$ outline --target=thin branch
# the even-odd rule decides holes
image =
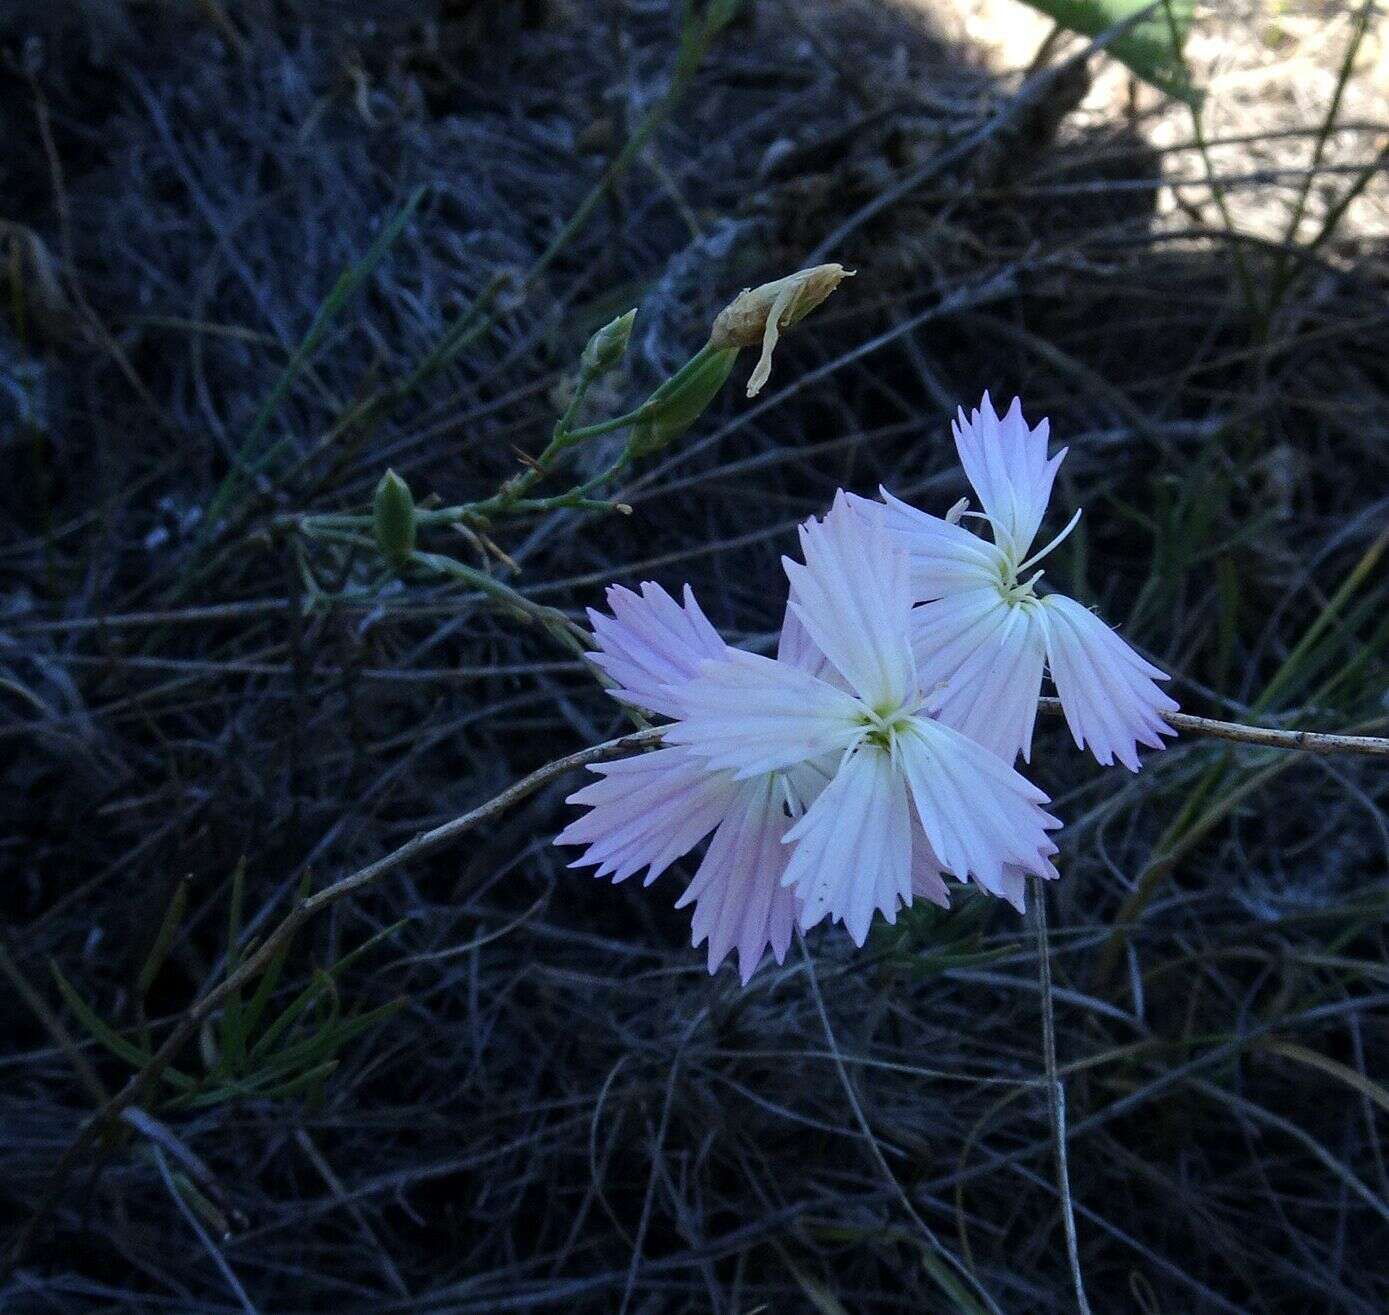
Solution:
[[[1092,1315],[1086,1295],[1080,1261],[1073,1200],[1070,1185],[1066,1135],[1065,1097],[1057,1062],[1052,979],[1044,883],[1034,876],[1030,881],[1033,896],[1032,907],[1037,943],[1038,969],[1042,1011],[1042,1034],[1048,1108],[1055,1154],[1058,1190],[1068,1261],[1079,1315]]]
[[[663,728],[652,728],[604,742],[546,764],[478,807],[417,836],[388,854],[300,901],[234,971],[192,1004],[147,1064],[137,1073],[87,1121],[58,1161],[42,1198],[18,1236],[0,1270],[0,1278],[23,1259],[40,1225],[60,1199],[72,1172],[88,1149],[105,1136],[124,1112],[149,1092],[167,1067],[195,1033],[201,1021],[231,993],[261,973],[284,944],[316,914],[403,865],[443,847],[484,822],[502,814],[546,784],[574,768],[653,745],[661,739]]]
[[[1175,729],[1188,734],[1240,743],[1325,755],[1348,754],[1389,757],[1389,737],[1276,729],[1230,722],[1183,713],[1163,714],[1165,721]],[[1039,700],[1039,711],[1049,715],[1061,715],[1063,711],[1060,698],[1043,696]]]

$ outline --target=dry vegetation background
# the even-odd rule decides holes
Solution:
[[[1208,101],[1203,152],[1187,115],[1100,59],[1015,98],[1046,25],[1006,0],[746,4],[660,132],[539,278],[523,279],[668,81],[679,24],[664,2],[87,3],[0,6],[0,292],[0,971],[0,1233],[16,1240],[85,1118],[132,1070],[111,1047],[144,1045],[294,898],[479,802],[554,755],[620,732],[623,719],[567,653],[464,587],[384,584],[369,553],[312,557],[313,590],[277,515],[361,508],[386,464],[449,503],[486,495],[543,443],[586,335],[617,311],[642,307],[633,347],[604,404],[629,404],[699,346],[715,311],[743,285],[830,257],[861,272],[782,345],[771,387],[752,405],[733,386],[693,431],[626,482],[629,519],[560,512],[496,530],[505,558],[459,538],[436,543],[578,618],[608,581],[691,583],[726,634],[757,645],[774,630],[793,527],[843,485],[947,505],[963,492],[945,436],[955,403],[1018,392],[1070,447],[1054,515],[1088,511],[1050,570],[1171,671],[1187,710],[1298,727],[1381,731],[1388,717],[1389,338],[1385,24],[1351,4],[1226,5],[1198,12],[1189,50]],[[667,875],[652,891],[596,884],[549,849],[572,779],[539,794],[498,825],[338,906],[303,935],[260,1004],[289,1023],[259,1051],[222,1017],[179,1060],[193,1088],[165,1085],[82,1165],[0,1286],[5,1312],[1071,1311],[1051,1160],[1034,943],[1012,910],[965,896],[858,951],[826,934],[746,989],[705,973]],[[1385,771],[1371,762],[1295,759],[1183,740],[1135,777],[1082,760],[1049,726],[1035,768],[1068,823],[1051,923],[1080,1259],[1095,1311],[1293,1313],[1389,1309]],[[417,185],[424,199],[307,365],[285,372],[325,296]],[[518,276],[494,325],[415,389],[398,387],[500,271]],[[206,513],[242,452],[257,466],[215,525]],[[160,936],[182,882],[182,919]]]

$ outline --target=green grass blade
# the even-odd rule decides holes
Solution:
[[[94,1039],[112,1053],[137,1069],[144,1069],[152,1059],[148,1053],[119,1034],[92,1009],[64,976],[55,961],[50,961],[50,968],[58,989],[65,1002]],[[172,1084],[186,1090],[196,1089],[197,1084],[192,1078],[175,1069],[166,1067],[162,1076]]]
[[[237,1073],[243,1069],[245,1058],[245,1029],[242,1017],[242,997],[240,988],[236,987],[228,993],[221,1014],[219,1034],[219,1055],[218,1071]],[[227,975],[234,973],[240,961],[239,945],[241,933],[245,886],[245,857],[238,862],[232,876],[228,915],[226,962]]]
[[[164,963],[175,936],[186,914],[188,889],[186,880],[178,882],[152,946],[141,967],[137,979],[137,998],[143,1002]]]
[[[255,991],[243,1012],[243,1026],[247,1037],[254,1032],[280,980],[294,939],[291,935],[281,945],[274,954],[262,975]],[[308,895],[310,888],[310,878],[307,872],[301,880],[298,892],[298,900],[302,902]]]

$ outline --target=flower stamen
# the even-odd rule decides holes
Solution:
[[[1065,527],[1043,548],[1016,567],[1016,572],[1020,573],[1048,555],[1064,541],[1074,530],[1082,515],[1082,509],[1078,508]]]

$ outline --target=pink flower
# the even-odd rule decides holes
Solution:
[[[922,685],[940,687],[939,717],[1012,763],[1020,750],[1028,760],[1044,665],[1049,669],[1075,742],[1106,766],[1116,759],[1134,771],[1138,766],[1137,745],[1163,748],[1162,736],[1176,734],[1162,717],[1179,706],[1154,683],[1169,677],[1141,657],[1100,618],[1073,599],[1057,593],[1039,596],[1033,590],[1041,571],[1027,573],[1072,531],[1080,513],[1040,551],[1031,552],[1065,450],[1047,458],[1048,421],[1029,430],[1017,399],[1001,420],[986,393],[980,408],[967,419],[961,410],[952,428],[959,456],[994,535],[991,543],[955,523],[959,517],[936,518],[881,491],[884,505],[853,498],[855,509],[883,522],[909,556],[913,600],[927,604],[914,612],[912,641]]]
[[[701,663],[697,675],[673,691],[681,716],[665,737],[738,781],[830,768],[830,778],[781,838],[792,852],[780,880],[801,898],[800,925],[809,928],[827,916],[844,922],[856,945],[864,942],[875,911],[892,920],[898,907],[934,886],[942,869],[1010,898],[1019,894],[1023,872],[1051,875],[1049,829],[1060,824],[1039,807],[1047,798],[995,755],[929,714],[908,636],[912,602],[907,555],[893,544],[880,521],[855,515],[841,493],[826,519],[801,527],[805,564],[784,561],[792,589],[788,610],[825,662],[819,675],[802,665],[730,649]]]
[[[742,983],[746,984],[770,947],[775,962],[782,963],[796,922],[797,900],[781,881],[790,853],[781,843],[795,813],[802,811],[822,790],[829,774],[816,763],[741,778],[683,747],[665,747],[652,752],[590,768],[602,777],[567,799],[590,810],[559,834],[555,843],[588,845],[571,867],[592,866],[618,883],[645,867],[647,885],[712,832],[709,848],[676,907],[693,906],[693,945],[707,940],[710,973],[736,948]],[[705,617],[687,586],[682,607],[659,585],[645,583],[639,595],[616,585],[607,592],[612,617],[589,611],[600,649],[591,659],[618,683],[613,696],[658,715],[675,716],[679,711],[678,691],[708,659],[724,660],[731,652]],[[822,662],[790,617],[782,638],[783,659],[794,666]]]

